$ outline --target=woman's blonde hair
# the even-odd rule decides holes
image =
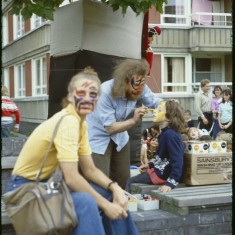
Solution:
[[[126,59],[116,66],[113,74],[114,78],[114,84],[112,88],[112,97],[114,98],[125,97],[125,94],[127,89],[127,85],[130,81],[131,80],[133,75],[144,76],[148,74],[149,69],[148,62],[144,59]]]
[[[2,85],[1,92],[2,96],[8,96],[9,94],[8,88],[4,85]]]
[[[99,96],[100,95],[101,89],[101,84],[100,80],[98,76],[98,74],[94,69],[89,66],[83,69],[83,70],[72,77],[68,85],[67,91],[68,91],[67,97],[62,100],[62,106],[63,108],[67,106],[70,102],[69,101],[69,97],[73,92],[75,88],[76,90],[76,82],[80,79],[87,79],[91,81],[95,81],[97,83],[99,91],[98,92]]]

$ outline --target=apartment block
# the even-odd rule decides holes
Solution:
[[[194,118],[196,118],[194,106],[194,96],[199,88],[200,81],[205,78],[210,79],[212,87],[219,84],[223,87],[232,87],[232,0],[168,0],[167,4],[163,4],[163,13],[156,12],[152,7],[149,12],[149,27],[158,26],[162,29],[161,34],[155,37],[151,46],[154,52],[154,58],[150,76],[147,83],[152,90],[159,96],[165,98],[178,98],[186,109],[190,109]],[[9,13],[13,1],[3,1],[2,6],[2,84],[6,85],[10,91],[10,95],[16,103],[21,111],[21,119],[23,122],[40,123],[48,118],[49,102],[49,90],[51,66],[51,32],[52,22],[44,19],[35,15],[29,20],[24,21],[21,15],[17,16]],[[93,35],[94,38],[99,38],[98,35]],[[74,21],[70,23],[75,27]],[[66,2],[63,7],[67,7]],[[99,45],[98,41],[95,42]]]

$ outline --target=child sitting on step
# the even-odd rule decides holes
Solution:
[[[158,137],[158,141],[159,143],[156,154],[156,159],[153,161],[146,164],[141,165],[139,169],[141,174],[135,176],[130,178],[127,183],[125,189],[127,192],[131,192],[130,187],[131,183],[141,183],[155,185],[160,185],[159,190],[163,192],[168,192],[177,186],[182,174],[183,166],[184,150],[184,146],[182,138],[180,133],[185,132],[185,127],[184,112],[181,106],[178,101],[174,100],[169,100],[167,101],[163,101],[159,103],[158,107],[155,111],[154,118],[154,122],[159,125],[161,131]]]

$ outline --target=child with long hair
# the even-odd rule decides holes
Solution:
[[[177,186],[182,174],[183,166],[184,150],[184,146],[182,138],[180,133],[184,132],[185,128],[184,111],[180,104],[175,100],[169,100],[167,101],[163,101],[159,103],[158,107],[155,111],[154,118],[154,122],[159,125],[161,132],[158,138],[159,145],[158,146],[155,160],[146,164],[140,166],[140,170],[141,174],[135,176],[130,178],[129,179],[126,185],[126,191],[131,192],[130,187],[131,183],[142,183],[154,185],[160,185],[159,190],[163,192],[168,192]]]
[[[230,89],[224,89],[222,93],[222,101],[219,106],[218,115],[218,119],[219,125],[221,129],[222,130],[223,130],[227,133],[232,133],[232,97],[232,93]]]
[[[217,133],[221,131],[221,129],[218,122],[218,113],[219,105],[222,101],[222,95],[221,97],[222,91],[222,90],[221,86],[215,86],[212,93],[214,94],[214,97],[212,98],[211,105],[211,111],[212,109],[214,123],[212,131],[212,135],[213,139],[215,139],[217,135]]]

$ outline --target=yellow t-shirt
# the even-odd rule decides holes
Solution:
[[[55,138],[51,148],[49,152],[48,157],[43,169],[40,179],[48,179],[55,170],[59,162],[78,162],[80,156],[87,155],[91,154],[91,150],[88,139],[87,126],[86,121],[82,121],[71,104],[38,126],[29,137],[24,145],[13,170],[13,175],[21,176],[30,180],[35,180],[37,174],[39,170],[47,149],[53,133],[55,127],[60,118],[66,114],[71,114],[64,117],[59,127]]]

